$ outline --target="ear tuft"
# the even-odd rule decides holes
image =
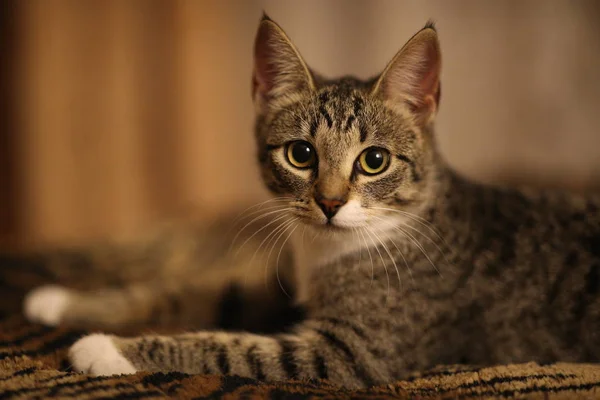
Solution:
[[[261,22],[265,21],[269,21],[274,22],[267,14],[264,10],[263,10],[261,21]]]
[[[253,96],[258,112],[265,112],[274,101],[279,98],[292,95],[300,92],[312,90],[314,86],[313,79],[308,68],[297,50],[280,26],[263,13],[255,41],[254,52]]]
[[[427,124],[432,120],[438,107],[440,94],[441,53],[436,30],[432,21],[428,21],[424,28],[414,35],[395,56],[382,73],[373,89],[373,94],[379,96],[387,101],[407,106],[415,115],[420,123]]]
[[[431,19],[429,19],[426,23],[423,29],[431,29],[437,32],[437,29],[435,25],[435,21]]]

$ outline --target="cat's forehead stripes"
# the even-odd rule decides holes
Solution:
[[[325,120],[327,123],[328,128],[331,129],[333,125],[333,120],[328,111],[327,112],[326,104],[329,100],[329,93],[326,91],[319,95],[319,103],[320,103],[318,108],[319,112]]]
[[[353,126],[353,124],[356,118],[355,115],[350,115],[347,120],[346,123],[346,125],[343,130],[346,132],[348,132]]]
[[[358,116],[362,112],[364,104],[364,100],[360,97],[356,96],[354,96],[353,101],[353,111],[355,116]]]
[[[361,120],[363,113],[365,101],[362,97],[363,95],[352,86],[350,82],[346,82],[342,81],[340,84],[327,87],[320,92],[317,97],[317,105],[318,113],[316,113],[310,123],[310,135],[315,138],[318,126],[323,120],[329,130],[334,129],[339,132],[344,133],[349,133],[354,131],[355,125],[358,125],[359,139],[361,143],[367,139],[368,131],[366,123]]]

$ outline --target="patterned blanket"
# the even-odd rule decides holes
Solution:
[[[28,323],[18,315],[8,316],[0,320],[0,399],[57,398],[96,399],[116,398],[125,399],[163,398],[186,399],[202,398],[253,399],[263,398],[276,399],[305,399],[319,397],[349,399],[382,399],[395,398],[444,399],[467,398],[506,398],[585,399],[600,398],[600,365],[587,365],[560,363],[541,366],[533,363],[482,368],[462,366],[448,366],[421,373],[395,383],[366,390],[353,391],[341,389],[323,382],[306,382],[292,381],[270,384],[239,377],[200,376],[177,373],[148,373],[140,372],[132,376],[92,377],[70,371],[66,356],[68,346],[86,332],[63,328],[54,329]]]
[[[178,373],[153,373],[141,372],[130,376],[94,377],[72,372],[66,357],[69,346],[87,332],[64,327],[50,328],[27,322],[21,315],[20,310],[23,296],[29,288],[58,279],[54,276],[46,276],[32,264],[8,262],[0,257],[0,399],[44,399],[48,398],[105,399],[109,398],[130,399],[161,398],[187,399],[200,398],[253,399],[297,399],[320,398],[363,399],[450,399],[461,398],[600,399],[600,365],[592,365],[560,363],[544,366],[533,363],[480,368],[469,366],[444,366],[417,374],[391,384],[364,390],[352,391],[339,388],[324,382],[289,381],[269,384],[241,377],[201,376]],[[59,281],[71,287],[85,288],[91,278],[77,268],[74,273],[65,274]],[[165,333],[173,330],[163,327],[151,327],[131,328],[118,334],[129,335],[152,332]],[[93,285],[105,285],[106,273],[93,278]]]

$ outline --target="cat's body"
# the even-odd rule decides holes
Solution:
[[[255,52],[254,98],[257,110],[256,136],[264,180],[277,199],[251,210],[247,220],[271,213],[270,227],[259,218],[248,248],[233,258],[224,246],[212,243],[220,230],[208,231],[190,241],[187,250],[174,251],[160,263],[167,272],[125,290],[95,294],[70,292],[63,288],[43,288],[27,297],[26,311],[30,318],[48,323],[73,322],[123,323],[131,320],[146,321],[160,314],[172,317],[172,322],[186,324],[193,320],[211,328],[217,321],[222,288],[231,293],[230,279],[236,278],[241,289],[250,270],[250,292],[261,286],[263,267],[274,273],[293,266],[295,287],[296,303],[304,309],[305,317],[284,333],[258,334],[241,332],[207,331],[171,336],[148,336],[128,339],[98,334],[85,337],[72,347],[70,356],[75,368],[96,374],[131,373],[137,370],[175,370],[184,372],[233,374],[268,380],[324,378],[346,387],[363,387],[392,381],[410,372],[442,363],[490,364],[537,360],[600,361],[600,199],[555,193],[541,193],[495,188],[473,183],[452,172],[435,150],[432,122],[439,100],[439,51],[436,32],[429,25],[413,37],[378,78],[365,83],[348,77],[337,81],[323,81],[310,72],[280,28],[267,18],[261,22]],[[219,277],[209,282],[201,274],[209,264]],[[282,301],[263,294],[263,304]],[[198,247],[196,238],[209,239],[210,244]],[[261,256],[256,257],[253,251],[263,243]],[[271,252],[269,238],[279,240]],[[258,302],[249,311],[263,311]],[[213,250],[222,256],[209,257]],[[228,268],[235,262],[242,268]]]

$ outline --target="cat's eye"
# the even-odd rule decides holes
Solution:
[[[382,172],[386,169],[389,164],[390,158],[389,153],[387,150],[379,148],[369,148],[362,152],[359,157],[357,161],[357,166],[359,171],[367,175],[374,175],[378,174]]]
[[[315,162],[316,158],[316,153],[314,149],[311,144],[305,141],[295,141],[288,144],[286,150],[286,156],[289,162],[295,167],[301,169],[309,168],[313,166]]]

